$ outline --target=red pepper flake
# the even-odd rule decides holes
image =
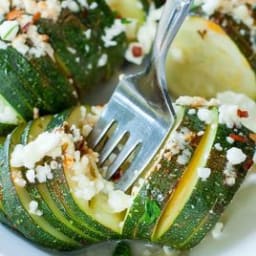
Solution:
[[[117,170],[111,178],[111,180],[115,182],[116,181],[117,181],[121,178],[122,174],[122,170],[120,169],[118,170]]]
[[[37,23],[40,19],[41,18],[41,14],[42,13],[38,12],[34,14],[33,17],[33,23]]]
[[[241,118],[248,118],[249,114],[248,111],[239,109],[237,111],[237,115]]]
[[[254,163],[252,159],[247,159],[245,163],[244,161],[243,167],[246,171],[249,170]]]
[[[143,55],[143,51],[141,46],[133,46],[132,49],[132,53],[134,57],[141,57]]]
[[[229,135],[229,137],[233,139],[235,141],[245,143],[247,140],[247,138],[243,136],[232,133],[232,134]]]

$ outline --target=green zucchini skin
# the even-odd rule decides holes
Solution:
[[[13,131],[10,135],[8,135],[4,144],[3,153],[3,161],[0,167],[1,168],[0,177],[1,182],[4,186],[2,191],[3,197],[2,201],[4,210],[6,213],[13,227],[23,234],[24,236],[40,245],[50,248],[53,248],[59,250],[68,250],[77,248],[79,244],[73,240],[57,232],[60,235],[57,237],[45,229],[42,224],[39,224],[29,213],[24,207],[20,199],[21,194],[13,182],[12,177],[10,163],[10,155],[12,151],[14,146],[19,142],[24,126],[20,126]]]
[[[27,92],[24,86],[18,78],[15,71],[11,66],[9,62],[10,62],[8,51],[10,51],[10,47],[5,50],[0,50],[0,81],[1,85],[0,89],[0,93],[2,96],[15,110],[24,120],[29,120],[33,112],[33,109],[36,105],[34,101],[32,100],[33,96],[31,93]]]
[[[64,78],[54,70],[54,65],[42,65],[42,68],[48,67],[52,72],[45,70],[47,72],[47,76],[53,80],[56,78],[55,85],[54,83],[50,84],[47,80],[43,80],[41,75],[28,60],[14,49],[10,47],[1,51],[0,63],[1,83],[0,93],[12,106],[21,117],[24,120],[33,120],[34,108],[38,108],[40,110],[40,114],[54,113],[75,104],[76,100],[71,89],[70,84],[64,85],[59,83]],[[13,129],[15,125],[1,124],[0,129],[0,134],[5,134]],[[67,95],[67,86],[69,86],[69,91]],[[41,60],[37,60],[38,64]]]
[[[16,126],[16,124],[0,123],[0,134],[1,136],[5,136],[11,132]]]
[[[0,50],[0,81],[1,85],[0,92],[2,96],[12,107],[17,113],[20,118],[19,123],[33,119],[34,111],[35,108],[39,109],[40,115],[53,114],[75,105],[86,95],[89,90],[111,78],[114,72],[121,66],[124,61],[124,56],[127,46],[127,39],[124,32],[114,38],[116,45],[106,48],[102,39],[106,29],[112,26],[116,17],[114,12],[107,5],[104,0],[89,0],[88,4],[95,3],[99,6],[94,9],[86,9],[82,7],[77,14],[64,8],[57,22],[53,22],[47,19],[40,19],[37,24],[40,33],[49,35],[49,42],[52,46],[54,50],[54,60],[48,55],[37,58],[24,56],[11,46]],[[16,124],[10,124],[0,123],[0,134],[5,135],[14,129]],[[102,66],[99,65],[99,59],[105,55],[107,56],[107,62]],[[91,35],[89,37],[84,34],[91,31]],[[70,50],[74,50],[75,54]]]
[[[55,51],[55,55],[56,61],[59,67],[67,76],[73,80],[76,88],[78,88],[80,94],[86,94],[86,91],[90,89],[97,84],[110,78],[115,70],[123,63],[125,50],[127,45],[124,33],[121,34],[115,38],[117,45],[109,48],[105,48],[102,38],[105,32],[105,27],[111,27],[114,21],[115,16],[106,4],[105,1],[99,0],[97,1],[98,7],[93,10],[87,10],[83,9],[77,13],[72,13],[67,10],[63,11],[57,23],[53,23],[48,20],[40,20],[40,31],[49,35],[50,36],[49,40]],[[108,62],[102,67],[98,67],[98,61],[104,53],[108,56]],[[91,29],[91,34],[90,38],[85,37],[85,32]],[[69,52],[71,47],[75,52]],[[89,4],[96,1],[88,1]]]
[[[160,237],[153,240],[162,244],[166,244],[170,245],[174,248],[183,250],[191,248],[198,244],[215,225],[224,211],[226,207],[230,202],[242,183],[252,162],[252,158],[254,153],[254,142],[249,139],[250,131],[245,128],[237,129],[237,134],[242,133],[246,139],[246,143],[237,141],[231,145],[227,142],[226,138],[234,132],[233,129],[227,128],[226,125],[219,124],[214,142],[214,144],[219,143],[224,150],[220,151],[212,147],[205,167],[212,169],[211,170],[211,174],[206,181],[199,179],[189,199],[184,206],[167,232]],[[242,149],[247,158],[244,163],[234,166],[234,171],[236,174],[235,184],[232,186],[225,184],[225,176],[223,172],[227,161],[226,156],[226,151],[232,147],[236,147]]]
[[[3,186],[0,180],[0,222],[9,226],[12,226],[8,219],[8,218],[5,211],[4,210],[2,202],[3,198],[3,194],[2,189],[3,191]],[[3,161],[2,155],[3,157],[3,146],[4,140],[2,143],[1,141],[0,150],[0,166],[2,165],[4,160]]]
[[[74,223],[76,223],[82,231],[94,240],[100,241],[109,239],[120,238],[120,235],[105,227],[96,221],[90,216],[83,211],[76,203],[74,199],[71,194],[71,189],[68,184],[67,180],[64,173],[64,171],[62,168],[58,170],[54,170],[54,178],[46,183],[50,194],[53,199],[58,206],[59,209],[73,219]],[[63,124],[63,122],[61,123],[60,119],[57,115],[56,118],[51,121],[48,125],[48,129],[50,130]],[[65,121],[71,125],[74,123],[68,121],[74,119],[71,112],[69,116],[66,116]],[[76,121],[78,126],[82,117],[77,116]],[[77,107],[73,109],[73,113],[77,112],[77,110],[81,107]],[[55,120],[58,119],[58,121]]]
[[[39,206],[43,213],[43,217],[52,225],[58,230],[69,237],[70,237],[83,245],[88,244],[88,242],[95,242],[94,238],[87,236],[78,228],[76,226],[73,220],[65,215],[59,210],[55,200],[54,200],[48,195],[50,194],[47,188],[46,184],[40,184],[34,183],[36,184],[27,184],[26,188],[32,199],[38,202]],[[67,115],[71,113],[71,109],[62,113],[58,115],[53,116],[50,120],[43,119],[39,119],[33,122],[32,128],[30,128],[30,132],[26,136],[22,136],[21,144],[25,144],[29,143],[29,141],[33,139],[46,129],[50,125],[48,124],[53,122],[57,125],[61,119],[65,118]],[[33,126],[35,126],[35,131],[33,130]]]
[[[186,169],[186,165],[180,165],[177,161],[179,155],[175,155],[171,156],[171,161],[168,157],[168,148],[162,154],[161,160],[159,162],[160,168],[156,167],[150,175],[146,177],[146,181],[136,196],[132,206],[129,210],[123,229],[123,235],[137,239],[144,239],[151,240],[153,230],[161,213],[161,212],[182,175]],[[185,147],[190,152],[192,156],[200,142],[202,136],[197,136],[198,133],[204,131],[206,127],[205,123],[198,118],[196,114],[189,114],[189,108],[183,109],[184,114],[179,125],[178,125],[177,129],[172,132],[167,141],[171,140],[173,132],[179,132],[185,128],[189,129],[196,137]]]

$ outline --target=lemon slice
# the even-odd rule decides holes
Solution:
[[[174,41],[167,57],[167,77],[170,90],[173,96],[185,95],[197,95],[209,98],[214,96],[219,92],[230,90],[246,94],[252,98],[256,99],[256,82],[255,73],[247,60],[237,46],[220,26],[202,17],[188,17]]]

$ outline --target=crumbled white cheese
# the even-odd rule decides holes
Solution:
[[[118,45],[116,44],[118,43],[114,40],[115,38],[116,37],[122,33],[125,32],[125,27],[121,20],[122,19],[115,19],[115,20],[112,26],[107,28],[105,28],[104,32],[104,36],[103,34],[102,39],[106,48],[114,46]]]
[[[214,118],[213,113],[212,111],[206,108],[199,108],[197,114],[197,115],[199,119],[207,124],[211,124],[212,123]]]
[[[211,169],[209,168],[199,167],[197,170],[198,177],[202,179],[202,181],[206,181],[211,174]]]
[[[75,55],[76,53],[76,49],[75,49],[71,47],[67,47],[67,49],[71,54]]]
[[[241,149],[234,147],[230,148],[232,149],[227,150],[227,152],[226,156],[228,161],[233,165],[241,164],[242,163],[246,160],[246,156]]]
[[[92,34],[92,30],[91,29],[87,29],[84,33],[85,37],[88,39],[90,39]]]
[[[79,12],[80,8],[78,4],[75,0],[66,0],[61,2],[61,6],[62,8],[66,8],[72,11],[73,12]]]
[[[29,183],[35,183],[35,178],[36,178],[35,174],[35,170],[34,169],[30,169],[26,171],[26,177]]]
[[[226,140],[229,144],[233,144],[234,143],[234,139],[229,136],[227,138],[226,136]]]
[[[21,172],[19,171],[17,171],[12,174],[13,175],[13,179],[15,184],[20,187],[25,187],[27,183],[25,179],[23,177]]]
[[[209,101],[204,98],[200,97],[182,96],[181,96],[176,100],[176,104],[184,106],[201,107],[213,106],[217,106],[219,103],[219,101],[215,99],[210,99]]]
[[[202,10],[209,15],[212,15],[220,5],[221,1],[222,0],[205,0],[203,5],[202,6]]]
[[[216,143],[214,146],[214,148],[218,151],[222,151],[223,149],[223,148],[220,143]]]
[[[132,202],[132,197],[126,194],[122,191],[118,190],[113,190],[115,191],[111,191],[108,196],[108,203],[109,205],[113,211],[114,212],[121,212],[130,207]]]
[[[225,91],[227,92],[219,93],[217,97],[221,104],[229,105],[233,105],[235,101],[235,103],[239,108],[248,112],[248,118],[243,118],[241,119],[241,123],[246,127],[254,132],[256,132],[256,121],[255,123],[256,117],[256,113],[255,108],[256,110],[256,104],[254,100],[243,94],[241,94],[229,91]]]
[[[168,143],[166,147],[166,149],[170,151],[170,152],[165,153],[166,158],[172,157],[172,155],[177,155],[181,152],[186,149],[187,146],[190,142],[192,138],[193,138],[192,133],[188,128],[183,127],[180,131],[174,131],[171,138]],[[184,159],[180,159],[178,160],[182,160]],[[186,151],[185,152],[186,154]]]
[[[201,137],[202,136],[205,134],[205,131],[199,131],[197,134],[197,136]]]
[[[191,151],[188,149],[184,149],[180,155],[179,155],[177,159],[177,163],[181,165],[186,165],[189,161],[191,158]]]
[[[191,115],[197,114],[196,113],[196,109],[192,108],[188,110],[188,114]]]
[[[88,4],[87,0],[77,0],[82,7],[88,8]]]
[[[249,27],[251,27],[254,23],[254,18],[252,17],[250,12],[248,8],[245,4],[243,4],[238,6],[233,9],[233,17],[238,21],[242,21]]]
[[[224,124],[229,128],[237,127],[241,127],[241,119],[238,115],[238,109],[239,109],[237,105],[232,105],[224,104],[219,107],[219,122],[220,124]]]
[[[53,133],[45,132],[41,134],[34,140],[26,145],[22,145],[20,144],[16,145],[11,156],[11,166],[16,167],[21,167],[34,168],[36,163],[42,159],[46,156],[52,156],[53,152],[56,152],[56,148],[60,148],[61,144],[61,138],[60,134],[56,133]]]
[[[99,58],[97,66],[100,67],[102,67],[106,65],[108,60],[108,55],[106,54],[101,54],[103,55]]]
[[[211,233],[213,238],[216,239],[220,239],[222,237],[223,233],[223,228],[224,226],[222,222],[218,222],[218,224],[217,222],[215,226],[212,230]]]
[[[0,3],[0,15],[4,15],[9,12],[10,8],[10,1],[8,0],[1,0]]]
[[[50,166],[46,165],[43,166],[39,165],[35,167],[35,174],[36,172],[35,176],[39,183],[44,183],[48,180],[51,180],[53,178],[53,174],[52,174]]]
[[[89,7],[89,9],[93,10],[97,8],[98,6],[97,2],[93,2]]]
[[[29,203],[29,213],[39,216],[42,216],[43,214],[44,213],[40,210],[38,208],[39,205],[37,201],[33,200]]]

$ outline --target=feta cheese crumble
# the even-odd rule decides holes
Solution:
[[[42,133],[32,141],[25,145],[16,145],[11,155],[11,166],[16,168],[13,174],[13,180],[17,186],[24,187],[28,184],[43,183],[54,178],[54,173],[60,171],[66,170],[67,178],[72,191],[77,198],[85,203],[87,203],[99,195],[103,195],[107,198],[106,202],[108,209],[112,213],[119,213],[130,207],[133,197],[120,190],[116,190],[112,182],[104,179],[97,165],[99,155],[87,146],[86,137],[82,134],[83,132],[87,135],[97,121],[102,110],[102,107],[91,107],[90,112],[84,107],[80,107],[81,118],[79,127],[65,123],[60,127],[56,128],[50,132],[46,132]],[[40,213],[37,203],[33,201],[30,206],[31,213],[39,215]],[[22,168],[21,170],[17,168]]]
[[[233,165],[237,165],[242,163],[246,160],[246,156],[241,149],[234,147],[232,147],[232,148],[228,150],[226,156],[228,161]]]
[[[33,200],[29,203],[29,213],[39,216],[42,216],[43,214],[44,213],[40,210],[38,208],[39,205],[37,201]]]
[[[23,166],[29,168],[34,168],[36,163],[43,159],[43,157],[48,156],[52,156],[56,157],[61,155],[60,147],[61,145],[61,138],[60,134],[56,133],[45,132],[45,133],[40,134],[35,140],[26,145],[24,145],[20,144],[15,147],[13,152],[11,156],[11,165],[14,167],[21,167]]]
[[[199,167],[197,170],[198,177],[202,179],[202,181],[206,181],[211,174],[211,169],[209,168]]]

